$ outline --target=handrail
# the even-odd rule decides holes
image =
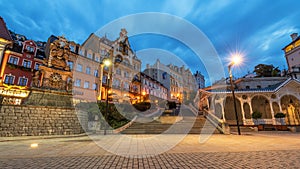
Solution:
[[[198,111],[190,102],[188,106],[192,112],[197,116],[198,116]]]
[[[204,109],[206,119],[208,119],[221,133],[225,134],[229,134],[231,132],[229,131],[230,129],[227,123],[220,119],[209,111],[205,110]]]
[[[116,134],[121,132],[132,125],[135,120],[136,120],[137,116],[135,116],[131,121],[124,125],[118,128],[113,130],[113,134],[114,132]]]

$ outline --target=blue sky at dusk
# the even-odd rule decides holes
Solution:
[[[237,69],[234,74],[240,77],[244,75],[249,71],[253,71],[254,66],[260,63],[271,64],[282,69],[287,67],[282,49],[286,45],[291,41],[290,34],[295,32],[300,33],[300,24],[299,20],[300,16],[300,1],[294,0],[190,0],[183,1],[177,0],[170,0],[166,1],[154,0],[149,1],[143,0],[129,0],[125,1],[115,0],[99,0],[81,1],[71,0],[61,1],[57,0],[49,1],[41,1],[37,0],[21,1],[0,0],[0,5],[1,9],[0,14],[4,19],[9,29],[35,40],[39,40],[46,41],[51,34],[56,35],[65,35],[68,39],[76,42],[82,44],[92,32],[95,32],[105,25],[121,17],[137,13],[150,12],[161,12],[177,16],[186,20],[194,25],[204,33],[214,46],[222,61],[225,69],[228,62],[226,59],[231,52],[238,50],[244,54],[244,64]],[[206,74],[203,64],[190,59],[195,54],[185,45],[173,39],[166,37],[154,35],[140,35],[129,38],[133,49],[137,51],[149,48],[159,48],[177,55],[193,71],[200,70],[205,76]],[[119,32],[106,32],[107,37],[114,40]],[[172,59],[165,59],[164,62],[172,61]],[[157,26],[153,23],[153,27]]]

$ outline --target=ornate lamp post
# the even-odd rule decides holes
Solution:
[[[237,126],[238,130],[238,134],[241,135],[239,122],[238,120],[238,116],[236,104],[235,97],[234,86],[232,78],[232,69],[231,71],[232,66],[239,64],[241,62],[241,58],[237,55],[233,56],[232,60],[228,66],[228,70],[230,79],[231,89],[233,98],[234,108],[236,119]]]

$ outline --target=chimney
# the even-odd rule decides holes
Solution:
[[[298,36],[298,33],[293,33],[289,36],[291,36],[293,42]]]

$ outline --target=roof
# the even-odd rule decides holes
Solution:
[[[1,16],[0,17],[0,38],[2,38],[9,41],[12,41],[12,38],[6,26],[6,24]]]
[[[283,48],[281,49],[283,50],[290,45],[294,43],[300,39],[300,36],[299,36],[291,42]]]
[[[254,93],[271,92],[276,92],[281,88],[288,84],[289,83],[294,82],[299,84],[300,86],[300,82],[299,81],[295,79],[290,78],[284,81],[273,85],[269,87],[258,89],[250,89],[234,90],[235,93]],[[206,90],[207,92],[216,93],[231,93],[231,90],[223,90],[219,89],[221,90]]]

